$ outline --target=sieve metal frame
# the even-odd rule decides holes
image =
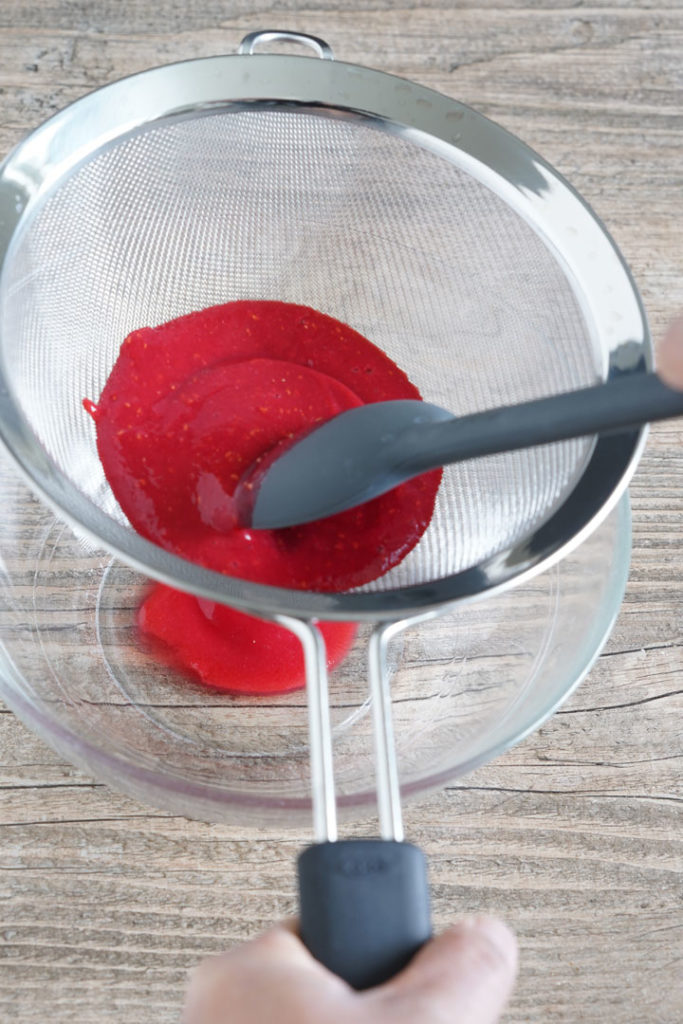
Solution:
[[[590,206],[549,164],[516,137],[467,106],[427,88],[383,72],[333,60],[274,54],[252,54],[249,47],[240,53],[181,62],[140,72],[90,93],[44,123],[15,148],[0,167],[0,274],[14,239],[43,200],[80,164],[127,136],[170,120],[248,109],[278,109],[356,120],[430,150],[466,171],[506,201],[546,242],[572,283],[599,352],[604,354],[603,377],[643,372],[652,367],[652,344],[641,299],[621,253]],[[4,364],[0,365],[0,440],[33,491],[74,528],[146,575],[189,592],[276,620],[279,616],[385,622],[436,615],[451,603],[476,600],[545,570],[576,547],[604,520],[623,494],[636,467],[645,442],[647,428],[598,439],[578,483],[564,503],[530,536],[467,570],[430,583],[371,593],[318,594],[256,584],[207,570],[163,550],[107,516],[69,482],[46,453],[11,392],[10,376]]]

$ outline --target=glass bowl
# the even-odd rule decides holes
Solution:
[[[31,494],[4,456],[0,486],[3,515],[0,521],[0,696],[22,720],[67,759],[118,790],[151,805],[191,817],[227,823],[299,827],[310,819],[307,709],[304,691],[269,697],[228,696],[193,683],[158,662],[138,641],[134,616],[147,579],[73,531]],[[393,641],[389,657],[399,771],[404,798],[432,790],[502,752],[539,726],[583,679],[605,642],[620,606],[628,572],[631,533],[628,500],[625,496],[603,524],[563,561],[510,591],[457,607],[415,628],[408,628]],[[365,660],[370,625],[364,624],[352,651],[330,679],[336,782],[342,818],[366,817],[375,811],[372,729]]]

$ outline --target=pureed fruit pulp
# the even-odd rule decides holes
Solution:
[[[319,592],[342,591],[376,579],[402,560],[418,542],[432,516],[441,470],[426,473],[359,507],[313,523],[267,532],[238,527],[232,497],[239,481],[255,462],[279,444],[352,407],[378,401],[422,397],[403,371],[372,343],[343,323],[307,307],[272,301],[238,301],[192,313],[154,328],[137,329],[126,338],[97,404],[83,402],[96,424],[98,452],[109,484],[128,519],[140,534],[168,550],[205,567],[254,582]],[[211,686],[233,693],[279,693],[300,687],[304,681],[303,657],[298,639],[283,628],[156,583],[139,608],[138,625],[144,635],[155,640],[161,657]],[[353,642],[355,626],[349,623],[321,623],[331,668],[342,660]]]

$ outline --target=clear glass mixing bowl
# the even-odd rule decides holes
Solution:
[[[0,639],[0,697],[36,732],[64,756],[121,792],[172,812],[213,821],[299,826],[310,819],[308,732],[305,691],[271,697],[227,696],[192,683],[159,664],[137,640],[134,614],[147,580],[74,532],[33,496],[4,457],[0,479]],[[627,577],[630,548],[630,514],[626,497],[614,512],[578,549],[546,572],[506,593],[469,603],[397,636],[389,653],[400,779],[404,796],[426,792],[492,758],[539,726],[585,676],[607,637],[620,605]],[[330,679],[336,781],[342,815],[359,817],[373,812],[375,799],[372,730],[365,661],[369,626],[362,626],[355,647]]]

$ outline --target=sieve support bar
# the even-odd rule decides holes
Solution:
[[[316,626],[312,623],[284,615],[277,615],[274,620],[295,634],[301,642],[304,653],[309,730],[311,785],[314,836],[316,843],[333,842],[337,840],[337,822],[329,700],[327,664],[325,641]]]
[[[393,635],[405,627],[405,622],[384,624],[375,629],[370,638],[368,650],[368,666],[374,733],[376,768],[376,784],[380,833],[382,839],[402,842],[404,835],[398,770],[393,729],[392,706],[387,667],[387,646]]]

